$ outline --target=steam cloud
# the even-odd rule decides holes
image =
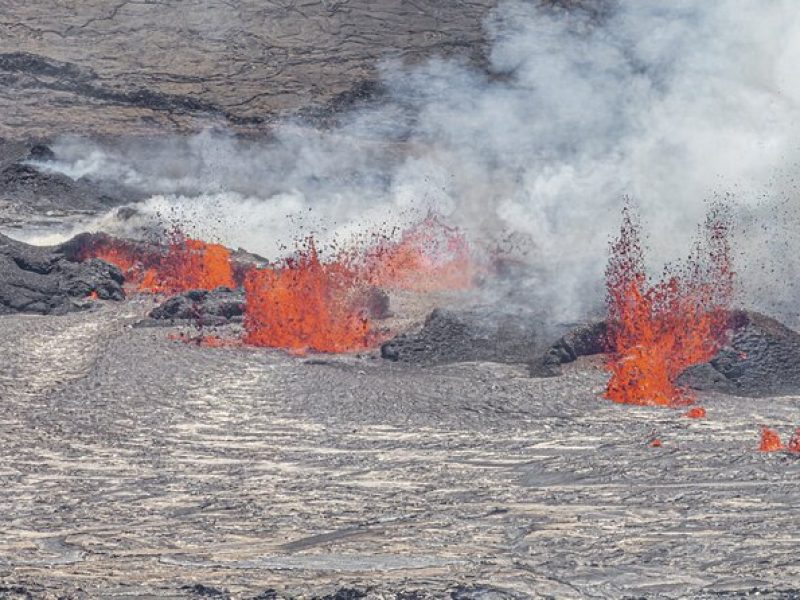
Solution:
[[[719,0],[714,2],[625,0],[590,10],[547,7],[514,0],[503,2],[485,23],[490,42],[485,69],[454,60],[435,59],[414,68],[388,62],[380,68],[386,99],[342,116],[337,127],[323,132],[296,122],[281,125],[270,142],[247,141],[211,131],[190,138],[100,146],[86,140],[64,139],[55,148],[59,160],[54,168],[73,177],[113,178],[152,195],[141,207],[143,216],[178,213],[195,233],[272,257],[312,229],[324,236],[340,236],[384,223],[403,223],[433,207],[480,237],[498,237],[510,231],[529,240],[528,261],[550,275],[535,283],[557,290],[566,314],[584,309],[585,288],[600,281],[609,237],[617,231],[624,196],[633,198],[650,230],[651,253],[660,262],[683,255],[711,196],[733,193],[743,218],[737,241],[747,260],[738,266],[746,277],[750,298],[771,297],[775,310],[789,311],[797,302],[784,280],[797,277],[795,265],[779,259],[800,250],[792,234],[800,225],[792,200],[800,102],[800,6],[792,0]],[[111,229],[124,226],[108,215],[90,226]],[[783,227],[763,232],[765,222]]]

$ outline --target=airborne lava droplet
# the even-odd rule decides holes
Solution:
[[[691,392],[676,386],[677,377],[688,367],[711,359],[722,345],[733,286],[733,273],[730,266],[729,219],[721,207],[715,207],[708,216],[704,229],[704,236],[696,245],[686,264],[680,268],[666,269],[660,280],[654,282],[646,275],[640,235],[640,225],[627,208],[623,212],[623,221],[619,238],[612,243],[611,254],[606,272],[608,309],[609,345],[613,350],[605,365],[611,376],[604,396],[616,402],[643,405],[678,406],[693,403]]]

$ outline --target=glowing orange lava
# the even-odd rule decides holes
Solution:
[[[221,286],[228,287],[236,287],[229,250],[222,245],[208,243],[174,234],[165,252],[157,248],[146,253],[134,243],[109,237],[92,242],[81,252],[80,259],[99,258],[115,265],[121,269],[129,282],[135,284],[138,290],[145,292],[174,294],[194,289],[213,289]]]
[[[365,281],[378,287],[426,292],[467,289],[472,286],[476,271],[465,234],[460,230],[445,224],[440,217],[430,213],[423,221],[405,231],[397,241],[380,240],[366,254],[363,266]]]
[[[711,359],[721,346],[732,289],[732,273],[729,260],[728,223],[724,214],[719,211],[711,212],[705,226],[705,238],[697,244],[686,266],[677,272],[666,270],[661,280],[652,282],[645,273],[639,225],[625,208],[620,237],[611,245],[611,255],[606,273],[608,298],[609,347],[613,350],[605,364],[611,376],[604,396],[616,402],[643,405],[678,406],[693,403],[693,398],[689,391],[676,385],[677,377],[688,367]]]
[[[777,432],[774,430],[767,427],[762,427],[761,432],[761,438],[759,447],[759,451],[764,452],[771,452],[783,450],[784,447]]]
[[[707,414],[706,415],[706,410],[702,407],[693,407],[687,411],[683,416],[694,419],[701,419],[706,418]]]
[[[800,453],[800,428],[797,428],[787,444],[787,449],[792,452],[796,453]]]
[[[244,285],[246,298],[245,327],[245,343],[257,346],[283,348],[302,354],[309,350],[325,352],[348,352],[367,348],[376,341],[369,320],[356,305],[354,295],[360,290],[357,275],[340,262],[325,263],[321,261],[313,240],[309,239],[306,249],[280,267],[252,270],[246,276]]]
[[[218,287],[236,287],[230,257],[230,251],[223,246],[186,238],[177,238],[170,243],[167,254],[156,260],[152,266],[145,271],[139,289],[144,291],[174,294],[196,289],[212,290]]]

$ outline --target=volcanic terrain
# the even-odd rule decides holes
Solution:
[[[545,598],[800,598],[800,485],[800,332],[739,302],[729,205],[713,203],[685,262],[665,266],[660,278],[648,277],[640,225],[625,206],[619,235],[608,248],[605,295],[592,286],[580,318],[563,318],[568,295],[522,253],[503,253],[429,209],[409,224],[368,231],[367,244],[332,248],[311,232],[269,257],[195,234],[176,217],[148,207],[152,182],[132,167],[116,178],[85,166],[114,155],[136,154],[178,197],[191,187],[156,148],[174,150],[176,164],[198,131],[217,126],[247,149],[267,147],[291,119],[302,119],[301,137],[334,128],[348,111],[381,102],[385,65],[451,59],[493,82],[514,78],[518,65],[492,72],[486,24],[496,1],[166,2],[8,2],[0,19],[0,454],[0,598],[160,598],[466,600]],[[558,15],[581,9],[594,24],[610,2],[535,2]],[[374,151],[417,159],[426,144],[400,137]],[[68,137],[78,133],[92,150],[68,161],[57,151],[85,147]],[[203,174],[224,163],[200,154]],[[314,171],[309,179],[320,189],[326,178]],[[241,229],[257,216],[245,207]],[[321,157],[300,144],[305,160]]]

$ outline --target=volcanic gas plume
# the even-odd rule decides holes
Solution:
[[[730,225],[726,212],[718,206],[713,207],[704,225],[702,236],[685,264],[665,268],[660,279],[654,281],[647,277],[639,223],[628,208],[624,210],[620,236],[611,244],[611,255],[606,273],[607,280],[609,343],[613,351],[605,364],[611,375],[605,396],[616,402],[630,404],[672,406],[691,404],[694,398],[689,391],[676,385],[677,377],[688,367],[711,359],[721,346],[733,290],[733,272],[731,268],[728,237]]]

